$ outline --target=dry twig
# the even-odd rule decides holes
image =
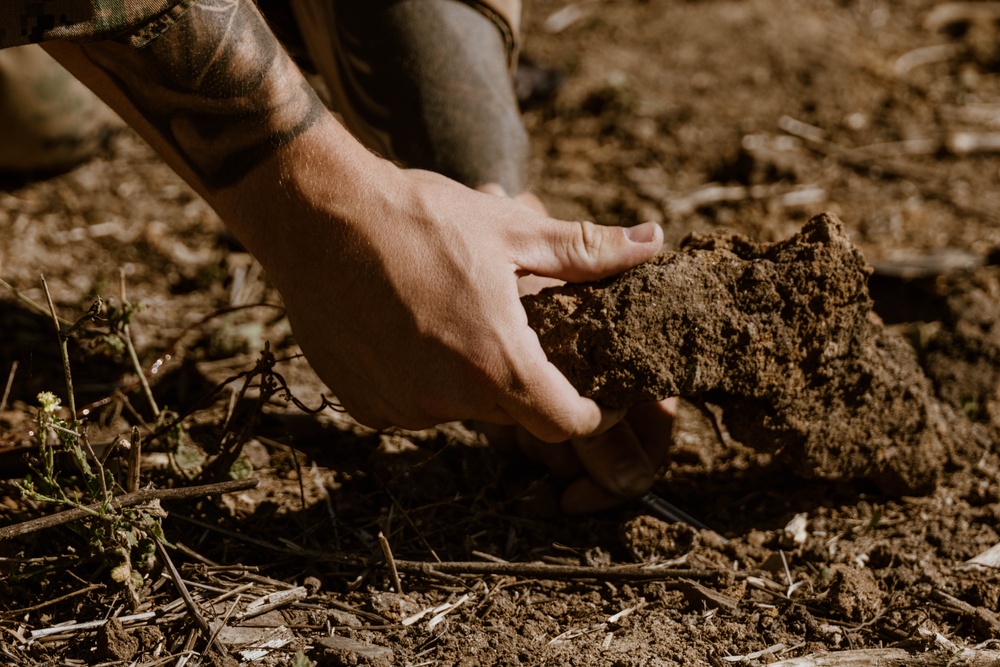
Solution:
[[[145,489],[113,498],[109,505],[114,509],[120,509],[158,500],[184,500],[216,494],[229,493],[254,488],[259,482],[255,479],[245,479],[188,487],[168,489]],[[16,524],[0,528],[0,540],[10,539],[92,516],[104,503],[95,503],[84,507],[72,509]]]
[[[154,417],[160,417],[160,412],[145,373],[141,365],[131,337],[127,311],[128,305],[126,297],[126,285],[124,268],[119,270],[120,287],[120,295],[124,317],[122,323],[122,337],[140,384]]]
[[[587,579],[607,581],[622,580],[631,580],[712,579],[718,577],[721,572],[710,570],[671,569],[645,565],[629,565],[602,567],[563,565],[553,565],[541,563],[449,562],[432,563],[397,559],[395,563],[399,571],[418,574],[483,575],[512,576],[535,579],[550,580],[564,580]],[[745,578],[750,574],[746,572],[736,572],[732,575],[737,579]]]
[[[42,315],[51,315],[48,310],[25,295],[0,277],[0,286],[8,290],[16,299],[20,301],[30,309]],[[72,326],[73,323],[63,318],[59,318],[59,322],[65,326]]]
[[[11,368],[2,398],[0,398],[0,413],[5,411],[15,375],[18,367],[18,361],[16,360],[12,362]]]
[[[172,561],[166,548],[162,542],[157,541],[156,545],[159,556],[183,601],[186,608],[205,638],[207,646],[214,646],[223,656],[228,655],[228,651],[222,643],[217,640],[196,602],[192,598],[183,580]]]
[[[101,619],[99,620],[77,623],[59,625],[29,632],[29,638],[36,639],[47,637],[52,638],[53,636],[76,632],[82,630],[92,630],[101,627],[107,623],[109,619]],[[156,618],[159,612],[150,611],[124,616],[116,617],[120,622],[136,621],[144,621]]]
[[[1000,20],[1000,2],[976,1],[978,2],[948,2],[936,5],[933,10],[929,12],[924,21],[925,29],[936,32],[956,23],[966,23],[984,21]]]
[[[382,531],[379,531],[378,538],[381,549],[389,569],[395,591],[402,596],[403,591],[396,564],[389,542]]]
[[[942,169],[927,167],[893,159],[859,149],[851,149],[827,140],[822,129],[784,115],[778,122],[780,129],[789,134],[803,139],[810,148],[820,154],[834,158],[844,165],[866,172],[875,169],[886,175],[908,180],[918,187],[923,195],[943,202],[962,212],[975,215],[993,224],[1000,223],[1000,214],[990,202],[970,201],[960,201],[948,185],[948,172]]]
[[[944,650],[938,650],[926,652],[912,651],[901,648],[883,648],[879,649],[865,649],[826,653],[820,653],[771,663],[770,667],[938,667],[946,665],[962,665],[966,667],[993,667],[1000,662],[1000,651],[982,650],[968,648],[959,650],[957,654]]]
[[[967,617],[976,625],[987,631],[994,638],[1000,638],[1000,617],[994,612],[988,609],[974,606],[942,591],[936,589],[931,592],[933,598],[947,607],[958,612]]]

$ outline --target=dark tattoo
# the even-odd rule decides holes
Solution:
[[[143,49],[136,50],[114,42],[83,46],[86,54],[96,66],[105,72],[210,190],[226,187],[239,182],[254,166],[304,132],[327,112],[296,69],[249,0],[197,0],[179,22]]]

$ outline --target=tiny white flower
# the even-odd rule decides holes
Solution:
[[[38,394],[37,399],[44,413],[51,414],[55,412],[61,406],[61,401],[54,393],[45,391]]]

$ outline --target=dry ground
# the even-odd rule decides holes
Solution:
[[[206,206],[131,134],[124,134],[103,157],[53,180],[8,184],[0,193],[0,276],[34,302],[45,303],[38,276],[44,272],[61,315],[76,320],[99,295],[118,307],[122,269],[130,302],[143,304],[130,326],[142,366],[158,364],[151,390],[159,407],[183,416],[178,428],[162,430],[138,384],[127,354],[101,337],[94,322],[70,345],[78,408],[86,407],[90,442],[105,444],[139,426],[146,453],[142,480],[166,489],[206,481],[221,448],[246,440],[238,470],[261,481],[255,489],[190,501],[163,501],[177,578],[156,557],[136,558],[136,598],[113,577],[114,560],[94,554],[95,524],[56,527],[0,543],[0,655],[13,664],[177,664],[206,646],[176,587],[182,578],[222,646],[239,660],[243,644],[277,640],[256,664],[291,664],[297,651],[321,664],[468,665],[755,665],[831,651],[874,650],[892,664],[989,664],[1000,638],[1000,580],[994,566],[966,563],[1000,541],[1000,458],[986,450],[974,466],[947,471],[937,491],[923,497],[887,497],[868,485],[809,482],[714,430],[702,412],[684,407],[672,458],[655,490],[715,530],[703,531],[661,521],[639,502],[585,519],[562,516],[556,502],[561,483],[525,461],[499,456],[460,424],[422,433],[371,433],[330,409],[311,415],[278,394],[261,406],[259,383],[282,383],[306,406],[319,406],[322,389],[299,358],[279,309],[275,292]],[[727,227],[764,241],[788,237],[814,212],[835,211],[878,272],[871,282],[878,309],[911,342],[942,397],[996,431],[1000,421],[1000,193],[1000,44],[997,2],[939,6],[930,0],[555,1],[537,0],[527,7],[525,56],[565,75],[559,91],[526,104],[537,192],[557,216],[613,223],[658,219],[673,247],[689,232]],[[0,423],[0,446],[13,447],[35,442],[38,391],[63,391],[59,353],[49,318],[0,292],[0,383],[18,362]],[[11,525],[50,511],[6,482],[0,489],[0,522]],[[267,340],[277,362],[241,391]],[[277,609],[253,616],[251,602],[280,590]],[[380,532],[398,560],[398,583],[384,563]],[[137,615],[122,623],[80,628],[72,624]]]

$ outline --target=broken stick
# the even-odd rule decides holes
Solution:
[[[246,479],[229,481],[197,486],[167,489],[145,489],[123,495],[113,499],[110,504],[113,509],[120,509],[158,500],[184,500],[216,494],[230,493],[253,488],[259,483],[256,479]],[[103,503],[95,503],[84,507],[67,510],[54,514],[0,528],[0,540],[10,539],[74,521],[94,516]]]

